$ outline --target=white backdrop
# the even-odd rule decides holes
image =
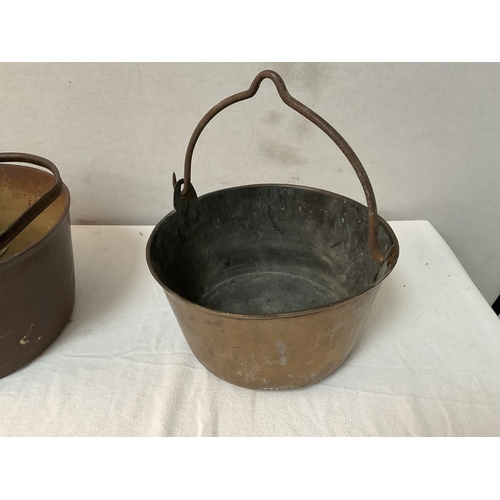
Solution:
[[[182,177],[184,155],[191,133],[205,112],[225,97],[246,89],[261,69],[274,69],[283,77],[291,94],[320,114],[344,136],[361,159],[371,179],[382,217],[391,220],[428,219],[446,240],[490,304],[500,294],[500,259],[498,215],[500,211],[500,64],[400,64],[272,63],[52,64],[1,64],[0,69],[0,150],[30,152],[54,160],[72,194],[72,222],[78,224],[154,224],[172,208],[171,172]],[[198,194],[228,186],[262,182],[290,183],[320,187],[363,201],[362,191],[348,163],[332,142],[320,131],[281,102],[271,82],[266,81],[253,99],[233,106],[217,117],[202,135],[193,159],[193,182]]]

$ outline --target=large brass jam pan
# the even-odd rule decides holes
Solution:
[[[248,90],[227,98],[207,113],[194,132],[187,150],[184,179],[174,182],[174,210],[155,227],[147,245],[147,261],[153,275],[163,288],[189,345],[196,357],[210,372],[231,383],[250,388],[295,388],[319,381],[340,366],[352,349],[382,280],[393,270],[399,255],[398,241],[389,225],[378,215],[372,187],[361,163],[346,141],[322,118],[289,95],[282,79],[274,71],[264,71],[258,75]],[[195,145],[203,129],[214,116],[228,106],[254,96],[264,78],[273,80],[283,101],[322,129],[344,153],[360,179],[367,199],[367,207],[345,197],[324,190],[288,185],[252,185],[221,190],[198,197],[191,183],[191,160]]]

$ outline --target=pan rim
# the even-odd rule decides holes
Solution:
[[[315,308],[293,311],[277,313],[255,314],[245,314],[226,312],[213,309],[203,306],[189,300],[175,292],[162,281],[156,272],[151,261],[151,245],[163,222],[176,212],[175,208],[162,218],[155,226],[149,237],[146,247],[146,259],[148,267],[155,280],[166,292],[185,304],[197,310],[213,315],[226,318],[259,320],[268,319],[266,320],[289,318],[314,314],[330,310],[334,307],[347,303],[360,297],[376,288],[389,276],[396,265],[399,258],[399,242],[392,228],[385,219],[378,215],[379,222],[385,227],[392,239],[395,249],[395,255],[393,264],[379,281],[354,296],[343,299]],[[206,193],[198,197],[199,200],[213,195],[235,190],[246,188],[272,187],[289,188],[321,193],[328,196],[334,196],[352,204],[367,210],[366,206],[348,197],[327,190],[306,186],[276,183],[263,183],[261,184],[250,184],[230,187]]]

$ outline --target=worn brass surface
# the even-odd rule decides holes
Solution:
[[[167,296],[188,344],[196,357],[209,371],[228,382],[252,389],[282,389],[299,387],[315,383],[330,374],[342,364],[354,345],[362,328],[366,314],[374,299],[378,289],[372,289],[361,296],[334,306],[298,314],[266,318],[252,317],[248,318],[214,313],[192,305],[167,292]]]

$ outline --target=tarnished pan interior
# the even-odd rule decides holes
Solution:
[[[391,271],[392,265],[381,276],[377,276],[381,266],[370,255],[368,243],[368,219],[366,207],[345,197],[317,189],[282,185],[254,185],[223,190],[205,195],[191,202],[196,204],[196,213],[185,219],[181,213],[174,211],[160,222],[151,237],[150,249],[152,270],[162,284],[177,295],[193,303],[215,311],[248,315],[261,315],[310,310],[340,302],[357,296],[371,288]],[[396,241],[389,225],[379,218],[378,244],[382,253],[386,255]]]
[[[0,163],[0,233],[4,230],[25,210],[49,189],[54,184],[54,177],[46,172],[30,167],[16,166],[14,167]],[[64,216],[69,200],[69,193],[64,189],[60,196],[22,231],[18,236],[7,245],[7,250],[0,258],[1,263],[24,251],[41,241]],[[25,175],[28,168],[30,175]]]

